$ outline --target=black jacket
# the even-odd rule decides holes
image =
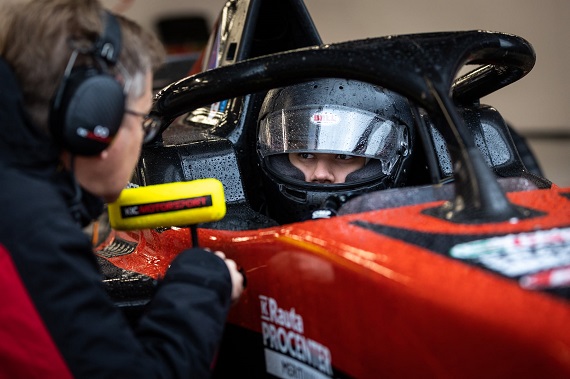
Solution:
[[[196,378],[209,376],[209,369],[222,333],[230,303],[231,283],[229,273],[223,261],[213,254],[199,249],[184,251],[174,261],[157,290],[148,310],[133,331],[122,314],[114,305],[103,286],[101,273],[89,240],[82,230],[82,222],[96,217],[102,209],[101,202],[77,188],[69,174],[58,168],[58,151],[46,136],[34,131],[22,107],[22,96],[15,78],[5,61],[0,60],[0,282],[2,287],[0,321],[0,377],[39,377],[116,378]]]

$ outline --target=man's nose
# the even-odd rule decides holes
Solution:
[[[311,180],[312,182],[325,183],[334,183],[335,177],[331,165],[325,161],[319,160],[315,166]]]

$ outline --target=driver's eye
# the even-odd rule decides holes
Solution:
[[[309,159],[313,157],[313,154],[309,153],[299,153],[299,157],[303,159]]]
[[[338,159],[343,160],[348,160],[353,158],[353,156],[344,154],[339,154],[335,157]]]

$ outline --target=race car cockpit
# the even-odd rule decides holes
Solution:
[[[324,203],[327,197],[334,194],[348,195],[334,201],[332,213],[354,194],[385,188],[418,186],[453,181],[453,152],[440,129],[434,126],[442,120],[435,120],[428,110],[413,98],[403,99],[410,106],[396,109],[402,119],[400,123],[408,126],[389,143],[399,143],[390,150],[400,152],[383,162],[382,179],[359,182],[359,190],[353,183],[346,183],[329,192],[318,189],[318,184],[302,183],[303,187],[312,187],[321,196],[306,198],[308,192],[273,179],[283,171],[268,163],[269,150],[259,150],[257,124],[269,86],[264,84],[270,74],[266,73],[252,86],[253,90],[246,94],[230,85],[241,73],[232,74],[233,67],[228,67],[227,76],[219,80],[228,90],[228,99],[214,101],[209,105],[187,111],[182,101],[172,99],[185,97],[184,91],[202,85],[196,81],[187,84],[182,80],[158,92],[155,107],[169,126],[163,129],[157,139],[144,148],[134,182],[145,185],[212,177],[220,179],[224,185],[230,216],[210,227],[246,229],[307,218]],[[247,12],[240,8],[228,7],[226,14],[227,20],[218,25],[201,60],[195,64],[195,72],[230,65],[287,50],[307,49],[307,53],[318,52],[308,47],[321,44],[321,40],[302,2],[279,2],[279,7],[268,6],[269,2],[252,2],[252,8]],[[496,109],[479,103],[482,96],[496,89],[485,85],[477,75],[470,74],[454,81],[452,87],[454,106],[465,127],[460,133],[469,133],[488,166],[497,177],[525,176],[539,186],[549,186],[548,182],[527,170],[515,145],[521,142]],[[370,52],[365,42],[355,41],[338,45],[338,50],[326,45],[320,49],[332,54],[345,48]],[[231,30],[224,30],[222,26],[234,22],[244,22],[247,17],[259,21],[234,35]],[[310,76],[303,79],[290,72],[274,81],[283,87],[298,82],[306,82]],[[426,48],[419,53],[430,62],[444,59],[442,50]],[[415,35],[399,38],[403,48],[411,48]],[[521,75],[523,71],[516,67],[501,86]],[[433,34],[433,39],[450,40],[456,36],[452,33]],[[304,210],[288,217],[284,214],[293,209],[290,200]],[[388,37],[380,43],[384,47],[395,44]],[[287,70],[286,64],[279,68],[279,62],[275,61],[275,70]],[[280,207],[283,216],[274,211],[270,207]],[[316,69],[314,78],[322,77],[322,72]],[[498,71],[480,75],[501,75]],[[305,70],[295,63],[297,72]],[[360,76],[352,71],[347,68],[351,76]],[[422,40],[427,40],[426,36],[416,36]],[[469,37],[465,39],[466,47],[470,42]],[[258,149],[262,155],[260,161],[258,157]]]

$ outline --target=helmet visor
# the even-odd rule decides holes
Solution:
[[[270,114],[260,122],[258,138],[259,153],[263,157],[276,154],[302,152],[341,154],[366,157],[381,160],[383,174],[389,174],[401,155],[405,155],[408,144],[406,130],[404,126],[383,118],[374,113],[352,108],[334,105],[300,107],[277,111]]]

